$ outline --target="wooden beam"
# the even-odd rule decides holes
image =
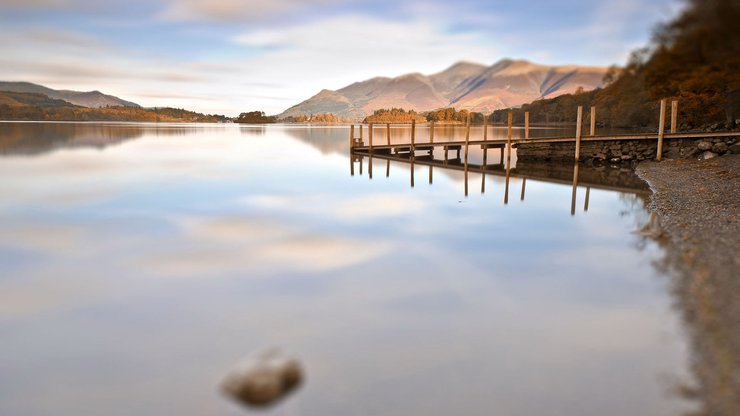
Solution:
[[[672,100],[671,105],[671,123],[670,132],[674,135],[677,131],[677,127],[678,105],[678,101],[676,100]]]
[[[387,145],[391,146],[391,138],[390,123],[386,123],[386,131]]]
[[[430,143],[434,143],[434,133],[435,123],[433,119],[430,123]]]
[[[662,153],[663,141],[665,130],[665,118],[667,99],[662,99],[660,103],[659,129],[658,136],[658,140],[656,156],[656,160],[660,161],[662,157]]]
[[[575,153],[574,157],[576,162],[580,160],[580,146],[582,131],[582,125],[583,107],[578,105],[577,116],[576,134],[575,149]]]
[[[354,125],[353,123],[350,127],[349,139],[350,143],[349,145],[350,147],[350,151],[354,146]]]
[[[483,140],[486,141],[487,141],[488,133],[487,116],[484,115],[483,132]]]
[[[530,121],[530,114],[527,110],[527,112],[525,112],[525,139],[529,139],[530,135],[529,127]]]
[[[369,123],[368,126],[368,131],[369,147],[371,154],[373,150],[373,123]]]

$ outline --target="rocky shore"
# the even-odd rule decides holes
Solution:
[[[740,218],[738,212],[740,205],[740,155],[728,154],[707,160],[683,159],[658,162],[644,162],[638,165],[637,172],[652,188],[651,209],[657,214],[663,233],[657,240],[665,247],[666,256],[660,267],[665,268],[671,278],[672,287],[690,339],[694,381],[681,387],[681,393],[698,401],[701,415],[740,415]]]

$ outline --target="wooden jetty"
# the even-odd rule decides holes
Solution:
[[[740,132],[677,132],[678,102],[674,100],[671,104],[670,132],[665,132],[667,99],[661,100],[658,131],[654,133],[611,135],[596,135],[596,108],[591,106],[589,136],[582,136],[583,107],[578,107],[576,118],[576,131],[574,136],[560,137],[530,138],[529,113],[525,111],[524,138],[512,138],[513,121],[512,112],[508,115],[507,139],[488,139],[488,123],[484,121],[482,138],[470,139],[470,120],[467,120],[465,140],[434,140],[435,127],[434,122],[428,124],[430,132],[427,140],[420,142],[416,136],[416,123],[412,121],[409,141],[402,143],[390,143],[390,124],[385,124],[386,139],[384,143],[374,142],[373,134],[377,127],[372,123],[368,123],[368,143],[363,140],[363,126],[359,125],[359,139],[355,134],[355,125],[350,126],[350,148],[352,153],[406,155],[414,158],[419,151],[433,156],[436,150],[440,150],[446,159],[452,150],[459,158],[461,150],[467,153],[470,146],[479,146],[487,153],[487,149],[505,149],[507,157],[510,160],[512,147],[549,143],[554,144],[575,145],[574,159],[579,160],[581,156],[581,143],[608,141],[628,142],[633,141],[656,141],[655,160],[662,160],[664,142],[669,139],[682,139],[735,138],[740,137]]]

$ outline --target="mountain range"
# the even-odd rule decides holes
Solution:
[[[549,98],[575,92],[581,87],[585,92],[602,86],[608,67],[562,66],[546,66],[523,60],[504,59],[490,66],[467,62],[460,62],[439,73],[428,75],[413,73],[394,78],[378,77],[355,83],[335,91],[325,89],[314,96],[292,107],[280,114],[279,118],[312,114],[331,113],[347,118],[362,118],[381,108],[401,108],[419,112],[449,107],[487,113],[499,109],[519,106],[541,98]]]
[[[114,96],[105,94],[99,91],[92,91],[86,92],[67,90],[56,90],[40,85],[28,82],[16,82],[0,81],[0,91],[16,92],[21,93],[43,94],[53,99],[63,100],[72,104],[84,107],[95,108],[110,106],[141,107],[137,104]]]

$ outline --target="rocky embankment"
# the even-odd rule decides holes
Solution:
[[[701,415],[740,415],[740,218],[738,212],[740,205],[740,155],[730,154],[708,160],[684,159],[641,163],[637,169],[638,174],[649,183],[653,191],[651,207],[659,217],[664,234],[658,241],[667,248],[663,265],[673,277],[672,284],[679,309],[685,322],[692,349],[692,367],[695,378],[694,385],[683,386],[682,393],[698,401]],[[711,147],[699,152],[714,152]],[[719,151],[731,151],[720,146]],[[702,157],[711,156],[697,152]]]

